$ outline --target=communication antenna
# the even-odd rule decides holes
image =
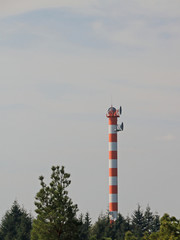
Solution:
[[[122,113],[122,107],[120,105],[119,112],[120,116]]]
[[[112,93],[111,96],[111,108],[113,106],[112,97]]]

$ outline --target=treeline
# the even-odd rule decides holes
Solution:
[[[139,204],[137,210],[134,211],[131,218],[129,217],[124,218],[121,214],[118,214],[118,217],[116,221],[112,224],[110,224],[110,221],[108,213],[104,215],[103,214],[99,216],[98,220],[92,225],[90,224],[91,222],[89,218],[89,214],[87,212],[86,214],[84,218],[84,219],[81,217],[83,225],[82,228],[83,230],[81,236],[80,234],[80,239],[84,240],[89,239],[93,240],[100,239],[106,239],[111,240],[109,239],[115,240],[115,239],[119,240],[130,239],[143,239],[144,236],[148,234],[149,236],[153,233],[155,233],[159,231],[160,227],[160,219],[158,215],[152,213],[150,208],[148,205],[144,213]],[[85,233],[84,229],[88,230],[86,234]]]
[[[79,239],[84,240],[180,240],[180,221],[174,217],[170,217],[167,213],[161,218],[156,214],[152,213],[148,205],[144,213],[138,204],[138,208],[133,213],[131,218],[125,218],[119,213],[117,220],[112,224],[110,224],[109,218],[108,214],[100,215],[98,219],[95,224],[91,224],[91,221],[87,212],[83,219],[81,216],[82,222],[80,235]]]
[[[34,218],[23,208],[15,201],[10,210],[8,210],[2,219],[0,225],[0,240],[180,240],[180,221],[174,217],[170,217],[167,213],[161,219],[158,214],[154,214],[148,205],[144,212],[139,205],[133,213],[131,217],[123,217],[120,213],[115,223],[110,223],[109,214],[101,214],[96,222],[92,224],[91,218],[88,212],[84,215],[77,216],[78,210],[77,206],[68,195],[67,187],[70,185],[70,174],[66,173],[64,167],[56,167],[52,166],[51,182],[47,185],[44,181],[44,176],[39,177],[41,187],[35,198],[36,213],[36,217]]]

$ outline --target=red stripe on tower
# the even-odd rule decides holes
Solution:
[[[109,134],[109,142],[117,142],[117,134]]]
[[[109,151],[109,159],[117,159],[117,151]],[[111,145],[111,142],[109,142],[109,145]]]
[[[118,193],[117,190],[117,185],[115,186],[111,185],[110,187],[109,185],[109,193],[112,194],[117,194]]]
[[[117,176],[117,168],[109,168],[109,176],[113,177],[111,176]]]
[[[109,203],[109,211],[114,211],[112,212],[117,211],[118,211],[118,203]],[[114,218],[113,220],[115,220]]]

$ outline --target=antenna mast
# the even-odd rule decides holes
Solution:
[[[111,104],[111,106],[108,110],[106,116],[109,120],[109,210],[110,222],[112,223],[117,220],[118,208],[118,163],[117,158],[118,160],[117,141],[117,132],[122,131],[123,131],[123,123],[119,125],[117,123],[117,118],[120,117],[121,111],[122,113],[122,108],[120,107],[117,111]]]

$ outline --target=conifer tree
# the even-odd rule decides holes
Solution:
[[[152,213],[150,208],[148,204],[148,206],[146,208],[144,215],[144,226],[145,224],[144,229],[144,231],[148,232],[149,234],[153,231],[154,223],[154,217],[153,213]]]
[[[22,208],[21,208],[17,202],[15,200],[10,210],[6,212],[6,213],[2,219],[0,227],[0,240],[30,240],[30,233],[32,225],[32,219],[30,215]]]
[[[143,235],[143,233],[145,230],[145,222],[143,212],[141,209],[140,205],[138,203],[138,207],[137,210],[135,210],[132,216],[132,228],[133,228],[132,230],[134,234],[137,238],[139,240],[140,240]]]
[[[52,167],[51,181],[49,185],[46,185],[44,181],[44,177],[42,176],[39,177],[41,188],[39,192],[37,193],[35,202],[37,217],[33,222],[33,228],[31,234],[31,240],[67,240],[74,239],[72,240],[78,239],[79,227],[79,223],[76,217],[76,215],[78,208],[76,204],[74,204],[68,195],[68,191],[65,189],[70,185],[71,181],[69,179],[71,174],[66,173],[63,166],[60,168],[59,166],[55,167]]]

